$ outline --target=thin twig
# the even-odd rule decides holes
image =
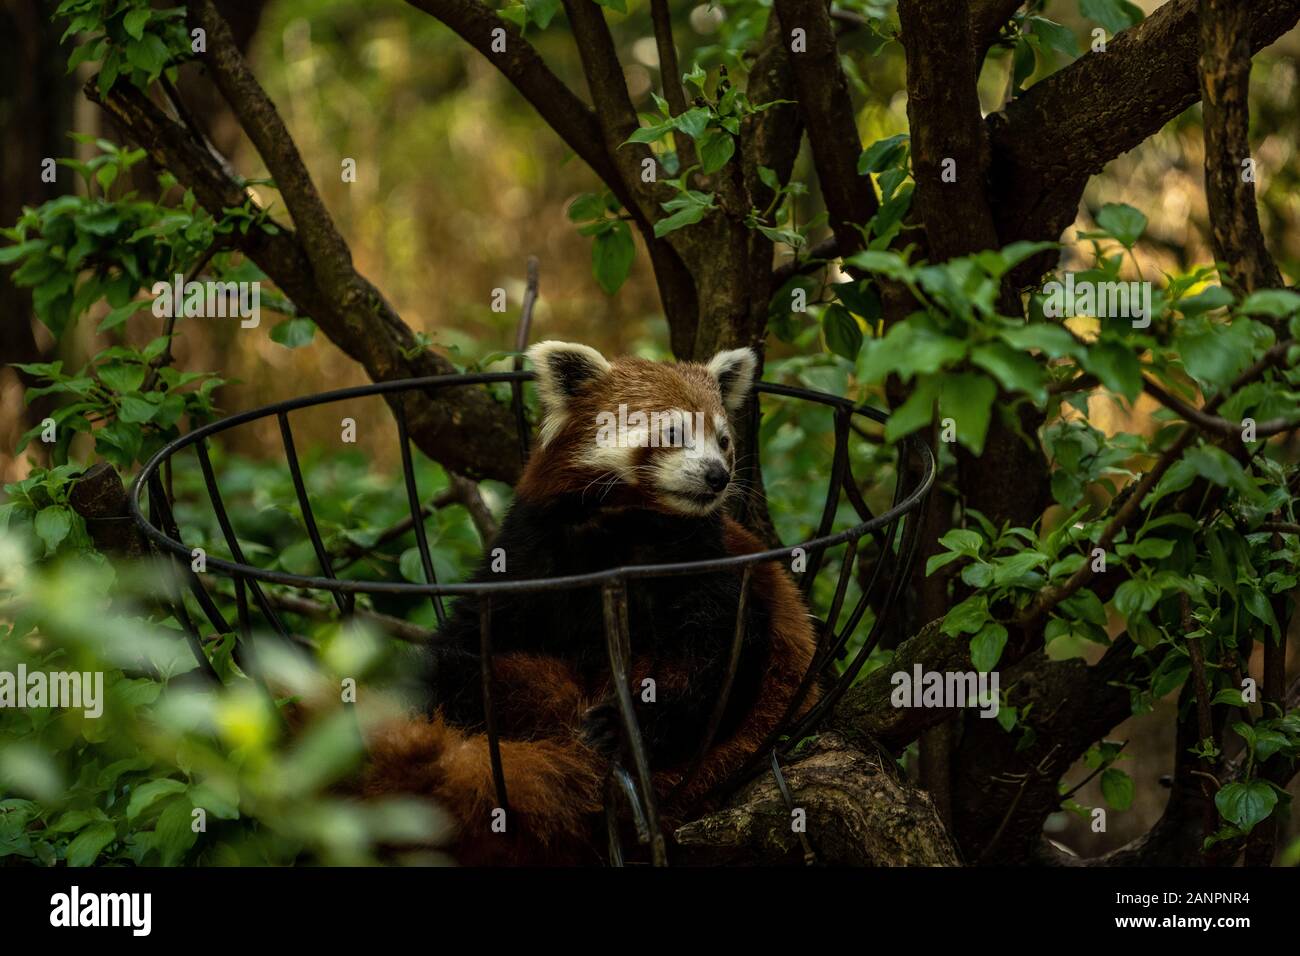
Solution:
[[[170,364],[173,358],[172,347],[172,338],[178,316],[181,310],[180,303],[174,303],[166,320],[163,331],[166,342],[163,352],[151,362],[148,374],[140,390],[144,392],[151,390],[157,379],[162,368]],[[182,289],[190,282],[195,280],[223,245],[219,240],[210,244],[183,280]]]
[[[672,34],[671,15],[667,0],[651,0],[651,15],[659,62],[659,67],[664,96],[674,117],[680,116],[688,110],[688,106]],[[679,130],[674,130],[674,141],[678,155],[681,159],[680,168],[685,169],[697,163],[693,140]]]
[[[1296,534],[1300,535],[1300,524],[1294,523],[1269,521],[1263,523],[1255,530],[1265,532],[1273,532],[1281,534]]]
[[[438,510],[451,505],[459,504],[466,507],[484,545],[493,538],[497,530],[495,520],[483,499],[476,482],[453,473],[449,473],[449,486],[430,500],[420,511],[421,521]],[[341,551],[334,564],[336,570],[350,565],[383,545],[401,537],[413,528],[414,520],[408,515],[382,531],[372,544],[367,546],[351,542]]]
[[[1119,755],[1127,745],[1129,741],[1125,740],[1118,747],[1115,757],[1110,760],[1104,761],[1095,768],[1076,785],[1060,796],[1060,801],[1063,802],[1071,798],[1092,780],[1109,767],[1113,766]]]
[[[520,318],[516,331],[515,348],[516,353],[523,353],[527,347],[530,335],[534,309],[539,293],[539,262],[537,256],[529,256],[527,263],[527,277]],[[515,371],[522,369],[522,358],[519,354],[515,360]]]
[[[1230,438],[1241,438],[1243,430],[1243,424],[1208,414],[1185,402],[1144,376],[1142,389],[1160,403],[1202,430]],[[1300,426],[1300,420],[1278,418],[1256,423],[1254,433],[1259,438],[1265,438]]]
[[[425,644],[431,640],[435,632],[410,622],[385,614],[357,607],[353,614],[354,618],[374,625],[389,635],[410,643]],[[318,620],[332,620],[338,617],[337,608],[332,604],[323,603],[298,595],[267,590],[266,596],[270,604],[280,609]],[[218,591],[227,598],[232,596]]]

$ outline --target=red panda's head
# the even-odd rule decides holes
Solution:
[[[659,363],[636,358],[608,359],[585,345],[548,341],[533,346],[527,353],[535,368],[543,416],[538,441],[516,492],[537,502],[572,493],[593,504],[649,509],[674,514],[703,517],[719,507],[733,487],[737,444],[728,414],[742,407],[751,390],[758,357],[748,348],[721,351],[707,363]]]

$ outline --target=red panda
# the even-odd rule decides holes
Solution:
[[[486,736],[480,665],[479,598],[459,597],[430,647],[423,681],[424,713],[382,727],[370,740],[366,793],[414,792],[437,799],[460,824],[453,853],[463,865],[600,863],[598,828],[611,758],[623,743],[606,654],[600,587],[577,589],[491,596],[492,701],[509,804],[504,833],[493,830],[496,797]],[[530,456],[492,549],[503,549],[507,571],[494,574],[486,561],[474,580],[527,579],[586,573],[622,566],[699,560],[762,551],[761,542],[722,511],[729,496],[737,492],[735,443],[729,418],[751,394],[757,356],[749,349],[722,351],[707,363],[668,364],[627,357],[611,361],[587,346],[550,341],[531,348],[543,416],[537,446]],[[697,773],[684,784],[721,691],[733,645],[741,571],[633,580],[628,587],[631,686],[653,777],[667,828],[684,819],[715,784],[740,768],[783,717],[813,658],[813,621],[792,579],[776,561],[753,566],[740,660],[726,712]],[[653,702],[641,702],[645,679],[653,679]],[[815,703],[815,687],[802,705]]]

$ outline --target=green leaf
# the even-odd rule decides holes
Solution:
[[[1242,602],[1248,612],[1254,617],[1266,625],[1275,639],[1279,637],[1280,631],[1279,624],[1268,599],[1259,588],[1247,587],[1242,590],[1241,594]]]
[[[697,145],[701,166],[701,171],[706,175],[714,173],[723,168],[731,158],[735,151],[736,145],[735,138],[725,131],[719,130],[711,130],[700,139]]]
[[[571,203],[567,211],[568,218],[573,222],[585,222],[603,217],[605,210],[605,204],[603,199],[600,195],[593,193],[587,193],[579,196]]]
[[[1238,311],[1248,315],[1262,314],[1277,318],[1285,318],[1300,311],[1300,295],[1290,290],[1276,289],[1256,291],[1248,296],[1240,305]]]
[[[1100,227],[1126,247],[1131,248],[1141,236],[1147,226],[1147,217],[1137,209],[1124,203],[1112,203],[1104,206],[1097,215],[1097,222]]]
[[[237,819],[239,815],[240,796],[237,785],[221,785],[214,781],[196,785],[189,790],[190,803],[194,807],[204,809],[209,816],[225,820]]]
[[[1291,747],[1291,742],[1287,735],[1276,730],[1265,728],[1257,731],[1254,747],[1256,758],[1264,762],[1280,751]]]
[[[1175,542],[1169,539],[1151,538],[1144,538],[1143,540],[1127,548],[1121,545],[1119,549],[1122,554],[1129,554],[1142,559],[1161,559],[1169,557],[1173,550]]]
[[[1212,705],[1217,704],[1225,704],[1236,707],[1243,708],[1247,706],[1240,689],[1232,688],[1226,688],[1217,692],[1211,702]]]
[[[111,310],[99,324],[96,331],[99,333],[103,333],[119,326],[137,312],[152,305],[151,300],[133,300],[125,305]]]
[[[927,376],[919,381],[906,401],[892,412],[886,424],[885,433],[886,440],[892,442],[923,427],[927,427],[932,423],[934,402],[938,397],[940,388],[938,376]]]
[[[311,343],[316,329],[315,323],[310,318],[293,318],[279,322],[270,329],[270,338],[275,342],[287,348],[297,348]]]
[[[982,673],[990,671],[995,667],[1000,659],[1008,639],[1007,629],[1002,624],[988,623],[970,641],[970,651],[972,663],[976,670]]]
[[[64,813],[52,824],[47,828],[48,832],[59,833],[74,833],[94,822],[104,822],[107,818],[103,812],[97,809],[93,811],[83,810],[75,810]]]
[[[1248,833],[1260,822],[1267,818],[1272,812],[1278,801],[1277,793],[1266,781],[1255,780],[1248,783],[1235,782],[1223,787],[1215,796],[1215,803],[1223,819],[1237,826]]]
[[[111,822],[100,822],[84,829],[68,844],[66,852],[66,863],[72,867],[83,867],[92,865],[103,850],[116,839],[116,828]]]
[[[990,619],[990,615],[987,595],[975,594],[951,608],[944,617],[940,631],[949,636],[956,636],[963,633],[978,634]]]
[[[1043,323],[1035,323],[999,332],[999,337],[1013,347],[1025,351],[1036,349],[1041,351],[1050,358],[1059,358],[1067,356],[1078,358],[1084,354],[1085,347],[1074,338],[1067,329],[1060,326]]]
[[[1122,343],[1103,340],[1095,343],[1089,348],[1083,360],[1084,369],[1096,375],[1107,388],[1122,395],[1132,403],[1142,391],[1142,370],[1140,362],[1132,350]]]
[[[1071,57],[1076,57],[1080,55],[1080,49],[1076,38],[1071,30],[1064,26],[1046,18],[1034,16],[1029,18],[1034,33],[1042,38],[1043,42],[1050,48],[1057,50]]]
[[[987,587],[992,581],[993,565],[980,561],[975,563],[969,564],[962,569],[961,576],[962,581],[970,587],[979,588]]]
[[[973,363],[991,373],[1008,392],[1024,392],[1039,402],[1045,400],[1044,369],[1032,357],[1013,348],[1004,342],[991,342],[976,347],[970,355]]]
[[[1034,73],[1036,66],[1036,53],[1030,36],[1022,34],[1016,41],[1013,51],[1013,66],[1012,79],[1014,90],[1019,91],[1027,79]]]
[[[1178,301],[1174,306],[1186,316],[1193,316],[1198,315],[1231,305],[1235,300],[1234,294],[1220,286],[1210,286],[1198,294]]]
[[[864,336],[858,322],[846,308],[838,303],[834,303],[824,310],[822,318],[822,327],[827,347],[830,351],[851,361],[856,359],[861,348]]]
[[[1259,499],[1262,493],[1237,460],[1222,449],[1215,446],[1199,446],[1186,452],[1183,460],[1194,472],[1212,483],[1229,488],[1246,498]]]
[[[1126,0],[1079,0],[1080,15],[1099,23],[1113,34],[1142,21],[1144,15],[1141,9]]]
[[[847,260],[847,264],[868,272],[877,273],[900,280],[912,279],[916,271],[897,253],[883,250],[866,250],[855,254]]]
[[[673,126],[693,139],[698,139],[707,127],[710,117],[709,109],[702,107],[695,107],[675,118],[672,123]]]
[[[146,73],[151,77],[160,74],[169,59],[170,54],[162,38],[155,34],[146,34],[141,40],[127,45],[126,50],[127,61],[134,67]]]
[[[128,802],[127,813],[127,819],[133,821],[160,799],[171,794],[180,793],[186,790],[186,784],[181,781],[169,778],[162,778],[149,781],[134,789]]]
[[[1001,250],[978,253],[974,257],[983,269],[993,278],[998,279],[1025,260],[1041,252],[1060,248],[1058,243],[1042,241],[1035,242],[1027,241],[1018,241],[1009,244]]]
[[[689,191],[662,204],[663,208],[672,214],[654,224],[654,235],[658,238],[689,225],[700,222],[713,208],[713,194],[706,194],[693,191]]]
[[[638,143],[645,144],[657,142],[670,132],[675,127],[672,121],[662,123],[639,128],[627,140],[624,145]]]
[[[1115,593],[1114,604],[1117,611],[1126,618],[1151,610],[1160,599],[1163,589],[1149,580],[1133,578],[1122,583]]]
[[[1100,785],[1103,796],[1109,806],[1116,810],[1121,811],[1129,809],[1132,804],[1135,792],[1135,787],[1132,778],[1125,772],[1113,767],[1109,767],[1101,773]]]
[[[43,508],[37,513],[34,524],[36,533],[44,542],[48,553],[53,553],[70,532],[73,522],[73,512],[67,506],[56,505]]]
[[[869,324],[873,324],[884,315],[878,291],[870,280],[861,280],[836,283],[832,285],[836,296],[850,311],[866,320]]]
[[[32,253],[42,251],[49,247],[49,241],[41,239],[42,240],[29,240],[9,246],[0,249],[0,264],[9,264]]]
[[[973,557],[978,556],[985,543],[984,537],[977,532],[969,529],[952,529],[941,538],[940,543],[946,548]]]
[[[957,440],[976,455],[981,455],[990,420],[992,407],[998,390],[993,380],[984,375],[968,372],[953,374],[943,374],[940,379],[939,393],[940,418],[951,418],[955,424]]]
[[[605,293],[613,296],[628,278],[635,253],[635,246],[628,225],[621,221],[615,221],[611,228],[597,235],[594,240],[592,254],[592,268],[595,279]]]
[[[155,846],[161,854],[161,862],[163,866],[176,866],[195,843],[198,835],[192,828],[192,808],[189,799],[175,799],[170,801],[160,815],[155,828]]]
[[[954,561],[961,559],[963,555],[956,552],[944,552],[930,556],[927,560],[925,572],[927,577],[933,575],[935,571]]]
[[[121,421],[132,423],[141,423],[151,421],[159,410],[159,405],[149,401],[137,394],[122,395],[120,409],[118,416]]]
[[[1186,329],[1176,336],[1174,343],[1186,371],[1200,382],[1209,384],[1221,389],[1227,386],[1251,364],[1255,348],[1250,321],[1235,322],[1230,325],[1214,324],[1203,321],[1188,321]]]
[[[1046,562],[1048,556],[1036,550],[1028,550],[1003,558],[999,558],[995,564],[993,576],[993,584],[1001,586],[1010,586],[1018,584],[1035,584],[1034,572]]]
[[[882,172],[896,165],[907,148],[909,137],[905,132],[877,141],[861,153],[858,162],[857,171],[859,175]]]
[[[964,339],[944,334],[930,325],[916,319],[910,319],[893,325],[883,339],[872,339],[870,347],[863,354],[858,370],[859,376],[866,382],[883,382],[891,374],[906,382],[916,375],[929,374],[956,363],[965,357],[969,345]]]
[[[120,52],[117,47],[110,47],[108,54],[105,58],[99,73],[97,84],[101,97],[107,95],[120,74],[122,65]]]
[[[1074,617],[1103,628],[1107,625],[1108,621],[1104,606],[1097,595],[1091,589],[1083,589],[1060,603],[1060,608],[1067,613]]]
[[[561,0],[524,0],[529,20],[541,29],[545,30],[561,7]]]
[[[522,31],[526,25],[528,18],[528,11],[526,5],[519,3],[512,3],[496,11],[499,17]]]
[[[96,371],[100,380],[106,388],[114,392],[121,393],[137,392],[143,383],[146,375],[146,370],[143,365],[134,363],[128,364],[115,364],[100,366]]]
[[[151,16],[151,12],[148,8],[132,10],[125,15],[123,22],[124,29],[130,37],[136,40],[142,39],[144,32],[144,28]]]

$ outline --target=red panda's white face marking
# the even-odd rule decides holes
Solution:
[[[734,486],[735,440],[727,413],[741,407],[751,390],[757,358],[749,348],[721,352],[706,365],[657,363],[639,359],[608,360],[587,346],[545,341],[528,351],[537,372],[543,414],[539,449],[533,454],[520,487],[521,493],[541,498],[569,493],[620,507],[640,507],[694,516],[705,516],[720,506]]]

